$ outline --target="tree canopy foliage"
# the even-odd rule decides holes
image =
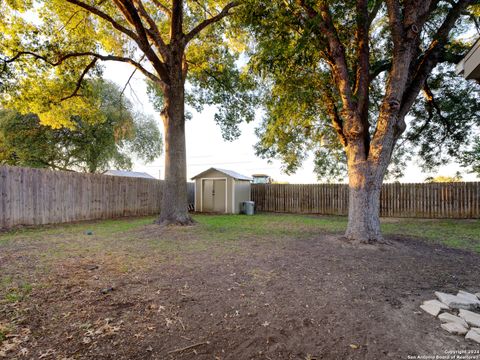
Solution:
[[[98,119],[103,115],[95,111],[98,107],[91,103],[95,99],[88,96],[78,96],[89,92],[82,80],[102,72],[101,61],[114,61],[131,64],[133,70],[141,72],[158,90],[159,103],[163,104],[165,80],[162,76],[168,70],[170,57],[166,52],[176,51],[175,47],[185,46],[182,68],[190,89],[187,99],[196,109],[201,109],[203,105],[218,105],[218,110],[214,118],[221,124],[229,124],[233,127],[242,121],[250,121],[254,118],[255,85],[239,65],[239,57],[245,47],[238,38],[240,33],[231,27],[226,16],[239,3],[223,1],[185,1],[182,17],[182,44],[173,44],[172,25],[172,8],[157,0],[92,2],[54,0],[44,1],[8,1],[0,3],[0,54],[3,59],[0,91],[9,95],[9,101],[3,100],[3,105],[24,112],[37,113],[43,123],[56,127],[70,125],[72,115]],[[127,10],[128,5],[135,7]]]
[[[345,95],[338,88],[338,75],[331,69],[337,67],[328,51],[328,37],[322,33],[320,12],[324,8],[313,1],[290,1],[274,2],[252,0],[244,13],[243,21],[249,24],[255,39],[250,55],[250,65],[266,86],[262,102],[265,112],[262,123],[257,132],[260,140],[256,146],[257,155],[282,159],[286,172],[294,172],[310,154],[314,156],[316,174],[322,179],[343,178],[347,173],[347,159],[337,127],[341,120],[344,124],[347,111],[342,99]],[[421,87],[421,96],[414,96],[413,107],[407,109],[406,128],[393,154],[389,170],[390,177],[400,177],[406,165],[412,158],[419,159],[422,166],[430,170],[453,159],[460,162],[473,151],[471,145],[480,128],[480,85],[465,80],[453,73],[454,64],[460,60],[480,32],[478,17],[480,8],[479,2],[471,1],[462,8],[461,14],[445,40],[445,46],[438,54],[440,66],[427,74],[425,85]],[[367,105],[368,139],[373,138],[384,99],[394,52],[392,29],[386,4],[399,2],[368,1],[368,16],[364,19],[358,8],[359,1],[328,1],[328,11],[336,34],[344,52],[350,88],[358,91],[362,64],[359,60],[359,22],[369,28],[369,79],[369,100]],[[417,65],[437,41],[442,24],[460,2],[448,1],[431,1],[432,10],[428,15],[419,37],[413,67]],[[406,2],[401,17],[407,17],[408,6],[415,2]],[[353,99],[359,103],[361,94],[356,92]],[[407,94],[401,104],[409,102]],[[472,165],[467,161],[463,161],[463,165]]]
[[[132,155],[146,162],[150,162],[159,157],[162,151],[162,140],[160,132],[154,120],[142,114],[133,111],[127,99],[121,95],[121,91],[115,84],[99,80],[88,81],[88,85],[91,89],[89,96],[94,99],[83,99],[87,102],[98,103],[98,108],[91,112],[100,114],[100,119],[84,118],[73,114],[68,120],[68,126],[54,127],[42,124],[37,114],[30,113],[23,115],[13,110],[1,110],[0,115],[0,164],[80,171],[94,173],[103,172],[111,168],[122,169],[132,169]]]

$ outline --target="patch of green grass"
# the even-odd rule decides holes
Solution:
[[[4,325],[0,324],[0,344],[1,346],[2,342],[6,340],[7,338],[7,336],[10,332],[10,328]]]
[[[21,301],[23,298],[20,293],[17,292],[13,290],[6,294],[4,298],[6,302],[11,303],[15,303]]]
[[[480,253],[480,220],[437,219],[400,219],[393,221],[385,218],[381,228],[385,235],[398,235],[416,237],[439,243],[450,247],[474,251]]]
[[[5,301],[11,303],[16,303],[22,301],[29,295],[32,290],[32,286],[28,283],[24,283],[19,286],[20,287],[14,288],[12,288],[8,290],[4,297]]]
[[[252,216],[236,215],[196,215],[195,220],[205,227],[205,234],[212,239],[230,241],[240,237],[297,238],[312,236],[316,233],[343,233],[347,225],[347,218],[340,216],[324,216],[289,214],[264,214]],[[384,218],[382,222],[382,231],[387,236],[409,236],[435,242],[451,247],[474,251],[480,253],[480,220],[432,219],[418,219],[402,218],[398,219]]]
[[[12,240],[25,239],[29,239],[56,236],[65,236],[77,234],[84,236],[87,238],[91,236],[106,236],[125,232],[153,223],[155,217],[141,217],[139,218],[127,218],[89,222],[84,222],[68,224],[50,225],[35,227],[30,227],[14,229],[0,234],[0,246],[7,243]],[[87,235],[87,232],[92,232],[92,235]]]
[[[334,216],[322,217],[288,214],[258,214],[254,216],[236,215],[195,215],[195,220],[201,224],[209,235],[227,240],[234,240],[240,237],[304,237],[316,232],[337,232],[342,230],[345,226],[345,222],[344,218]]]
[[[0,289],[2,289],[8,287],[13,281],[13,277],[10,275],[5,275],[0,278]]]

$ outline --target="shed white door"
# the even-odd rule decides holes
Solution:
[[[204,179],[203,182],[203,211],[210,212],[215,212],[224,213],[226,209],[226,179]]]

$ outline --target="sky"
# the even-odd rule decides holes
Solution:
[[[313,159],[307,159],[299,170],[294,174],[288,175],[282,172],[282,163],[276,160],[269,161],[255,156],[254,145],[257,141],[254,129],[259,126],[259,119],[251,123],[241,125],[241,135],[237,140],[230,142],[223,140],[219,126],[215,123],[214,118],[215,109],[210,107],[199,113],[192,110],[193,118],[186,122],[187,160],[187,175],[189,179],[199,173],[211,167],[233,170],[247,176],[257,173],[267,174],[277,181],[293,183],[318,183],[314,170]],[[142,74],[135,73],[127,88],[126,93],[137,109],[153,116],[162,132],[163,128],[159,114],[155,111],[148,99],[145,81]],[[435,175],[454,176],[458,169],[462,171],[463,179],[467,181],[478,181],[475,175],[467,173],[457,165],[453,164],[439,168],[437,173],[423,173],[417,164],[412,163],[407,169],[403,178],[398,180],[402,182],[422,182],[429,176]],[[105,77],[124,87],[134,68],[127,64],[108,62],[105,68]],[[164,176],[163,155],[151,163],[145,164],[138,160],[134,161],[133,171],[145,172],[157,178]]]

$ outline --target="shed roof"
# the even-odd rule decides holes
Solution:
[[[202,172],[191,178],[193,180],[200,177],[210,171],[214,170],[222,173],[237,180],[245,180],[249,181],[253,180],[248,176],[242,175],[234,171],[230,170],[212,167]]]
[[[104,173],[105,175],[118,176],[127,177],[142,178],[155,179],[154,177],[144,172],[125,171],[123,170],[109,170]]]

